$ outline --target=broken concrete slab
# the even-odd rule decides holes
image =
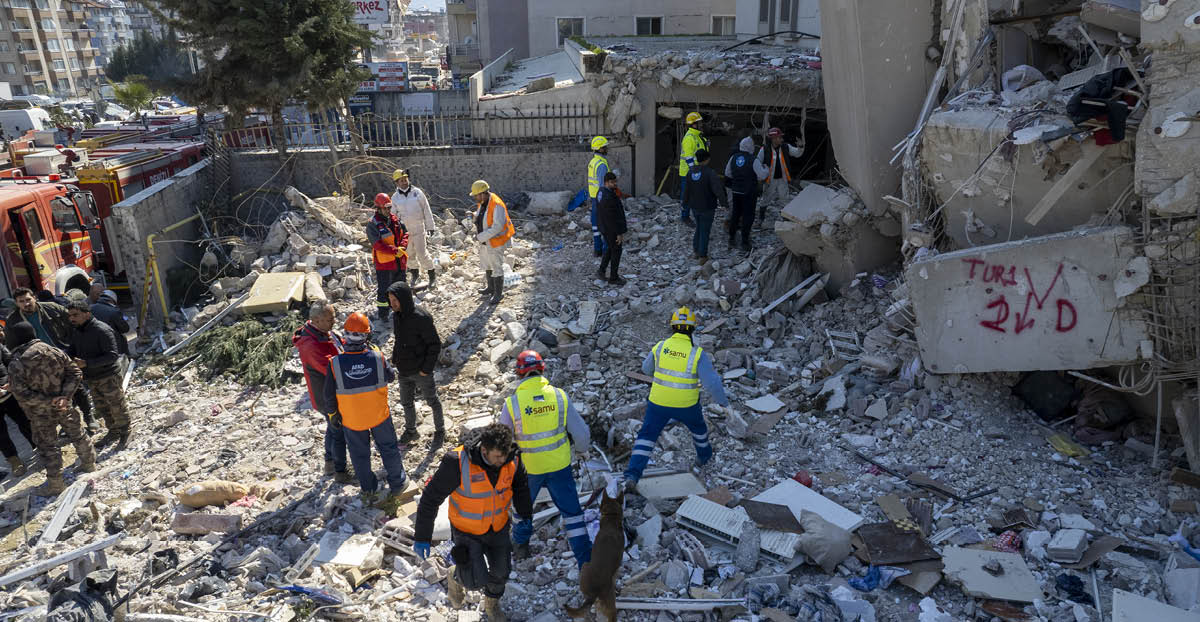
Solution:
[[[1038,582],[1020,555],[1016,554],[948,546],[943,551],[944,574],[949,580],[957,581],[968,595],[982,598],[1029,603],[1044,597]],[[992,562],[996,562],[1003,571],[999,574],[993,574],[983,567]]]
[[[1062,529],[1055,533],[1046,546],[1047,557],[1055,562],[1074,563],[1080,562],[1088,545],[1086,532],[1079,529]]]
[[[889,415],[886,402],[885,400],[879,399],[872,403],[865,411],[865,416],[880,421],[886,419]]]
[[[305,284],[305,272],[279,272],[262,274],[255,281],[248,298],[241,304],[241,308],[244,313],[272,313],[286,311],[291,303],[300,301],[303,297]]]
[[[1118,589],[1113,589],[1111,622],[1144,622],[1150,620],[1157,622],[1200,622],[1200,613],[1190,612],[1167,604]]]
[[[240,530],[242,526],[242,516],[238,515],[191,512],[192,513],[176,513],[171,525],[172,531],[185,535],[199,535],[211,533],[230,533]]]
[[[586,335],[590,334],[594,331],[598,316],[598,310],[599,306],[597,302],[592,300],[587,300],[579,304],[579,317],[568,325],[567,330],[577,335]]]
[[[1185,175],[1168,188],[1148,201],[1147,206],[1153,213],[1159,216],[1183,216],[1195,214],[1200,210],[1200,191],[1198,187],[1196,174],[1192,172]]]
[[[774,413],[784,408],[785,404],[773,395],[764,395],[764,396],[745,402],[745,406],[760,413]]]
[[[1137,38],[1141,36],[1141,0],[1085,0],[1081,6],[1080,19],[1083,23],[1097,26]]]
[[[652,477],[646,477],[638,481],[637,487],[639,494],[648,499],[660,499],[667,500],[683,498],[692,495],[701,495],[708,491],[703,483],[690,473],[677,473],[668,475]]]
[[[912,262],[906,270],[906,281],[917,319],[916,335],[924,367],[935,373],[1087,369],[1137,361],[1139,342],[1148,338],[1146,325],[1132,310],[1122,309],[1114,288],[1115,278],[1134,255],[1130,230],[1121,226],[1087,229],[1011,243],[979,247]]]
[[[335,565],[341,565],[355,567],[361,566],[378,542],[377,537],[367,534],[346,534],[327,530],[322,536],[319,542],[319,550],[313,560],[317,564],[329,563]]]
[[[898,238],[885,236],[866,220],[859,220],[853,224],[846,224],[836,227],[827,223],[818,228],[806,227],[798,223],[780,219],[775,222],[775,231],[790,252],[796,255],[812,258],[816,271],[827,275],[826,291],[838,291],[851,282],[857,274],[874,270],[893,261],[898,256],[900,244]]]
[[[1165,583],[1170,604],[1181,609],[1189,610],[1198,603],[1200,603],[1200,568],[1176,568],[1165,573],[1163,579]]]
[[[855,206],[855,197],[850,192],[827,187],[816,184],[809,184],[782,209],[781,216],[805,227],[814,227],[826,222],[837,223],[841,221],[843,214]]]
[[[815,513],[825,520],[847,531],[853,531],[863,524],[864,520],[861,516],[840,505],[798,482],[791,479],[786,479],[751,499],[755,501],[786,505],[798,520],[801,516],[802,511],[807,510]]]

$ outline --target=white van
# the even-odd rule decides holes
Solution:
[[[29,108],[16,110],[0,110],[0,128],[5,136],[11,139],[19,137],[29,130],[51,130],[55,129],[48,112],[40,108]]]
[[[49,106],[54,104],[59,100],[45,95],[34,94],[32,95],[17,95],[10,98],[14,101],[23,101],[28,102],[36,106]]]

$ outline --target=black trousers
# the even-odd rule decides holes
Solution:
[[[617,235],[604,235],[605,248],[600,267],[600,272],[603,273],[607,267],[610,271],[610,280],[615,280],[619,275],[619,266],[623,250],[622,245],[616,243]]]
[[[404,281],[405,274],[397,270],[376,270],[377,290],[377,317],[381,319],[388,317],[390,312],[390,305],[387,291],[393,282],[398,281]]]
[[[86,382],[82,382],[79,387],[73,395],[72,400],[73,404],[80,410],[85,422],[90,422],[94,421],[92,414],[92,404],[88,388]]]
[[[452,527],[452,540],[455,546],[452,555],[455,559],[459,582],[468,590],[483,590],[487,597],[500,598],[504,593],[508,577],[511,571],[511,559],[512,543],[510,537],[511,520],[499,532],[491,531],[481,535],[468,534]]]
[[[737,235],[737,231],[741,231],[742,244],[748,248],[750,244],[751,230],[754,220],[757,198],[756,194],[743,194],[733,193],[732,197],[731,224],[729,230],[729,242],[732,247]]]
[[[20,432],[32,446],[34,442],[29,420],[15,398],[10,396],[0,403],[0,452],[6,458],[14,457],[18,455],[17,449],[9,433],[6,417],[14,422]]]

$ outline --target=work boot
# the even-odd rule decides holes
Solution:
[[[94,446],[97,451],[121,440],[122,435],[120,429],[110,429],[102,438],[95,442]]]
[[[504,276],[500,276],[498,277],[493,277],[493,291],[492,296],[490,299],[490,304],[498,304],[501,300],[502,296]]]
[[[608,279],[608,283],[614,285],[618,287],[624,286],[627,282],[627,281],[618,275]]]
[[[411,286],[415,288],[419,279],[420,273],[419,269],[410,269],[409,272],[411,276]]]
[[[334,481],[343,484],[352,484],[356,482],[356,478],[353,472],[348,467],[347,470],[334,472]]]
[[[605,279],[606,277],[604,268],[598,268],[596,275],[597,279]]]
[[[478,293],[484,296],[488,296],[493,294],[494,290],[494,283],[492,275],[493,273],[490,269],[486,273],[486,280],[487,286],[483,289],[478,291]]]
[[[39,496],[57,496],[65,490],[65,483],[61,474],[52,476],[48,474],[46,482],[36,489],[35,493]]]
[[[117,428],[118,438],[116,449],[119,453],[127,448],[129,440],[131,436],[131,432],[129,427]]]
[[[436,429],[433,436],[432,445],[436,446],[440,445],[444,442],[445,436],[445,430],[441,428]]]
[[[507,622],[507,618],[501,609],[499,598],[488,596],[485,599],[485,613],[489,622]]]
[[[429,281],[426,289],[433,290],[436,274],[434,269],[427,270]]]
[[[23,475],[27,472],[27,468],[24,462],[20,458],[19,456],[12,456],[7,458],[11,471],[11,476],[15,478]]]
[[[463,606],[465,599],[465,591],[461,583],[457,580],[456,571],[452,568],[447,577],[447,586],[448,598],[450,605],[453,609],[458,609]]]
[[[634,479],[625,479],[623,483],[624,489],[625,494],[638,494],[637,487],[638,480]]]
[[[78,468],[79,471],[85,473],[91,473],[96,471],[96,464],[94,458],[90,460],[85,460],[82,458],[80,458],[80,464]]]
[[[406,428],[398,440],[399,444],[409,444],[414,442],[419,439],[419,434],[417,430],[413,428]]]
[[[528,559],[531,555],[530,545],[527,543],[516,543],[513,550],[513,555],[515,559],[520,560]]]
[[[328,476],[334,475],[336,471],[333,460],[325,460],[324,465],[323,475]]]

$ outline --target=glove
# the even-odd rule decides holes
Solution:
[[[330,417],[332,422],[335,427],[342,427],[343,423],[342,422],[342,418],[340,412],[336,412]]]
[[[414,551],[421,560],[424,560],[428,558],[430,554],[431,546],[430,542],[415,542],[413,546]]]

